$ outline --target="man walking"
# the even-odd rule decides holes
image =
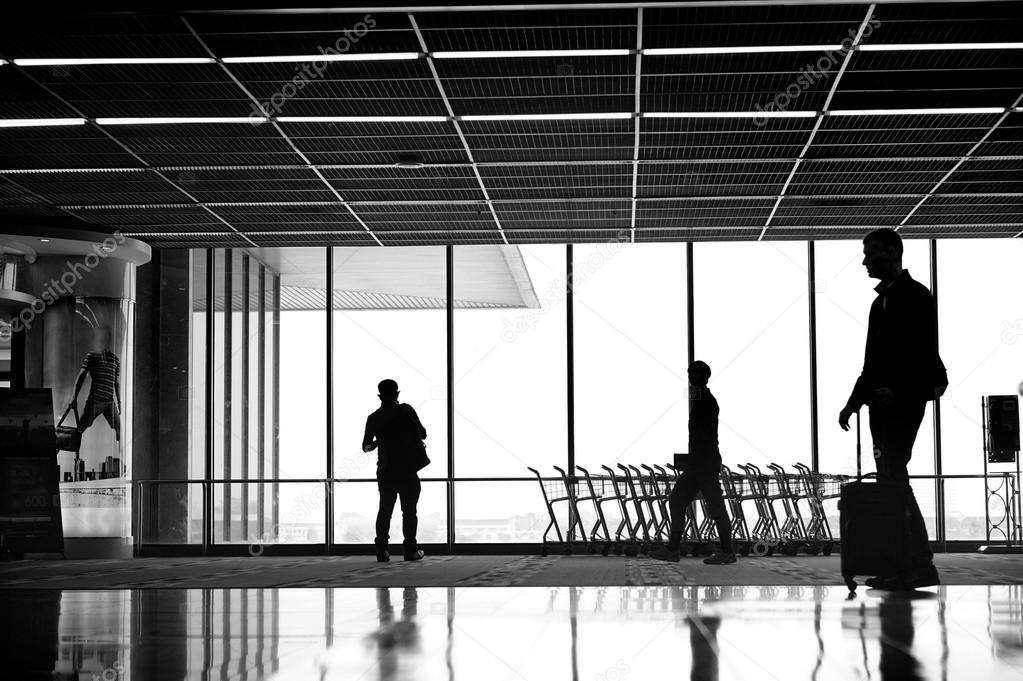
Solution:
[[[844,408],[840,412],[839,425],[848,431],[850,417],[864,405],[869,406],[869,421],[878,480],[910,487],[908,469],[913,447],[928,401],[936,399],[944,393],[948,383],[945,367],[938,354],[937,317],[933,296],[926,287],[913,279],[902,266],[903,244],[897,232],[887,228],[873,231],[863,238],[864,265],[869,277],[881,280],[875,290],[878,294],[870,309],[863,369]],[[908,574],[868,579],[865,583],[872,588],[909,589],[940,584],[928,541],[924,520],[910,488],[910,520],[912,567]]]
[[[393,379],[385,379],[378,384],[378,396],[381,401],[381,407],[368,416],[362,446],[364,453],[378,448],[377,476],[379,499],[375,541],[377,561],[389,562],[389,529],[395,502],[400,498],[402,518],[404,560],[416,561],[424,558],[424,552],[418,549],[416,537],[418,521],[416,508],[421,491],[421,485],[411,452],[414,441],[426,439],[426,432],[413,406],[398,403],[398,384]]]
[[[721,457],[718,447],[718,427],[719,405],[707,386],[711,373],[710,367],[698,359],[688,367],[688,377],[690,388],[689,411],[689,465],[676,482],[669,498],[670,532],[667,545],[654,548],[649,555],[655,559],[676,562],[680,560],[680,544],[685,525],[686,510],[695,499],[698,493],[702,492],[709,511],[716,524],[721,545],[720,550],[703,561],[708,564],[728,564],[737,562],[731,540],[731,529],[720,486]]]

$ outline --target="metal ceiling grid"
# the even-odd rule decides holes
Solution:
[[[956,169],[940,186],[940,191],[944,194],[973,193],[1014,193],[1023,194],[1023,173],[1020,168],[1022,157],[1011,159],[993,159],[971,158]]]
[[[334,194],[328,190],[314,172],[307,168],[226,169],[222,170],[211,167],[170,171],[167,174],[201,202],[207,203],[222,202],[323,202],[336,201]]]
[[[636,42],[636,11],[632,9],[608,9],[509,10],[498,12],[420,12],[415,15],[430,51],[562,50],[634,49]]]
[[[680,241],[706,242],[715,241],[756,241],[760,236],[761,231],[760,227],[753,228],[708,226],[709,227],[695,226],[672,229],[668,228],[660,228],[637,230],[635,239],[637,243],[651,242]]]
[[[326,167],[321,169],[322,174],[346,201],[354,203],[365,201],[379,202],[396,201],[408,202],[417,201],[485,201],[484,196],[474,175],[469,166],[447,166],[443,167],[403,168],[388,167],[338,168]]]
[[[841,61],[833,62],[831,68],[820,77],[804,77],[805,85],[798,85],[802,69],[812,69],[814,62],[825,53],[786,52],[715,55],[644,56],[642,80],[641,106],[643,112],[744,111],[777,110],[777,99],[791,86],[797,86],[796,97],[785,97],[784,111],[814,111],[822,109]]]
[[[865,230],[863,226],[831,226],[797,227],[782,226],[776,227],[772,224],[772,228],[768,230],[764,236],[764,241],[784,241],[833,240],[837,239],[848,240],[859,240],[863,238]]]
[[[0,118],[57,118],[70,117],[75,115],[67,106],[56,100],[48,93],[33,82],[11,68],[0,68],[0,114]]]
[[[814,124],[812,119],[769,119],[763,120],[734,118],[708,119],[691,118],[669,119],[643,118],[640,129],[640,160],[743,159],[785,159],[793,162],[805,145]]]
[[[515,165],[507,166],[491,165],[478,167],[492,200],[511,200],[584,199],[630,198],[632,188],[632,169],[630,164],[614,164],[607,163],[586,165],[581,164],[561,165]]]
[[[141,167],[139,161],[102,132],[91,126],[80,126],[23,128],[0,128],[0,171],[15,169],[68,169],[72,168],[95,169]]]
[[[54,68],[34,68],[32,74],[41,84],[88,116],[94,118],[247,116],[250,112],[249,101],[217,64],[129,64],[121,65],[71,66],[73,73],[67,75]]]
[[[488,230],[470,229],[450,231],[443,229],[409,231],[383,231],[377,234],[380,240],[384,245],[397,246],[452,245],[504,245],[505,241],[496,229]]]
[[[350,54],[418,52],[419,47],[406,15],[400,12],[314,13],[293,13],[282,12],[266,15],[225,14],[188,14],[188,20],[206,43],[219,57],[245,57],[275,55],[317,55],[334,50],[339,53]]]
[[[464,164],[469,162],[464,149],[450,122],[423,122],[401,123],[380,122],[366,123],[280,123],[281,127],[299,150],[315,164],[360,165],[366,164],[393,165],[409,154],[426,164]]]
[[[607,201],[558,201],[511,203],[495,203],[494,208],[509,239],[511,231],[518,233],[517,239],[521,239],[523,232],[531,233],[546,229],[567,233],[583,233],[593,230],[600,230],[617,232],[630,229],[631,213],[631,200],[625,199]]]
[[[928,115],[902,115],[825,117],[807,153],[807,158],[958,157],[965,155],[991,128],[998,120],[999,114]]]
[[[369,234],[363,231],[357,232],[319,232],[303,234],[276,233],[268,234],[248,234],[249,238],[260,247],[322,247],[326,245],[341,245],[349,247],[375,247],[379,245]]]
[[[146,243],[158,248],[251,248],[252,244],[249,240],[237,235],[224,233],[206,233],[199,235],[188,233],[181,234],[139,235]]]
[[[170,124],[137,126],[131,125],[117,126],[112,131],[116,138],[150,164],[158,166],[171,166],[306,165],[270,124],[231,123],[212,124]]]
[[[1016,233],[1023,228],[1019,226],[1020,218],[1023,213],[1023,195],[1006,196],[937,195],[931,197],[919,207],[907,222],[903,229],[918,225],[967,224],[1001,224],[1006,225],[1016,223],[1015,227]]]
[[[113,208],[78,208],[74,213],[82,220],[101,226],[108,226],[129,234],[168,233],[189,233],[202,234],[208,232],[222,232],[226,230],[224,225],[202,208],[185,204],[181,205],[147,206],[143,209],[125,207]]]
[[[314,231],[325,232],[348,231],[364,232],[364,230],[347,209],[337,202],[324,202],[319,204],[293,205],[272,204],[234,205],[218,205],[213,209],[240,232],[247,234],[251,232],[276,232],[284,234],[300,231]]]
[[[836,44],[856,31],[870,3],[858,4],[726,6],[684,7],[659,7],[655,5],[645,8],[643,45],[647,48],[669,48],[681,46],[705,47],[761,45],[817,45]]]
[[[637,233],[676,228],[725,228],[729,227],[742,228],[763,227],[776,200],[772,198],[660,199],[654,200],[639,200],[637,204]]]
[[[632,160],[634,148],[634,129],[632,120],[554,120],[532,121],[465,121],[461,123],[466,139],[476,161],[482,163],[577,161]]]
[[[24,16],[5,8],[4,24],[0,32],[0,44],[5,58],[141,58],[201,57],[192,38],[184,29],[178,18],[170,15],[120,14],[92,15],[84,13],[62,13],[58,7],[53,7],[44,15]]]
[[[1006,118],[991,134],[973,154],[978,157],[1012,155],[1023,155],[1023,112],[1009,113]]]
[[[826,228],[844,226],[885,226],[896,227],[918,202],[918,197],[890,196],[883,197],[865,196],[823,198],[815,196],[786,196],[779,205],[772,222],[772,226],[768,233],[776,228],[818,226]]]
[[[639,198],[762,195],[768,196],[780,194],[792,167],[791,160],[776,161],[757,161],[710,163],[646,163],[639,166],[637,193]]]
[[[566,229],[559,227],[553,227],[530,230],[526,229],[506,230],[508,241],[512,245],[535,244],[596,243],[626,243],[629,239],[629,229],[627,225],[620,229],[596,229],[581,227],[577,229]]]
[[[66,206],[74,205],[187,203],[192,201],[168,183],[149,171],[132,171],[94,173],[86,172],[32,173],[18,176],[16,181],[21,186],[45,197],[57,205]]]
[[[1023,88],[1023,50],[934,50],[898,52],[856,52],[830,106],[833,110],[852,109],[952,108],[959,107],[1009,107]]]
[[[443,116],[447,113],[434,85],[433,77],[423,59],[383,62],[323,62],[318,65],[307,63],[233,63],[226,66],[244,86],[275,115],[300,117],[317,116]],[[255,111],[255,106],[249,101],[246,114]]]
[[[956,163],[950,160],[884,160],[864,162],[840,160],[836,161],[808,160],[801,164],[793,177],[787,193],[796,196],[869,194],[927,194]]]
[[[884,3],[877,6],[875,16],[880,23],[879,29],[872,34],[869,42],[880,44],[954,43],[987,42],[1004,42],[1019,41],[1022,27],[1019,4],[1015,2],[967,2],[963,3]]]
[[[485,59],[435,59],[435,65],[456,116],[472,115],[594,113],[632,112],[635,83],[635,58],[631,56],[594,56],[590,57],[569,57]]]
[[[420,230],[449,230],[456,233],[465,230],[497,230],[488,207],[484,204],[463,204],[441,203],[411,204],[380,204],[362,203],[354,208],[360,219],[378,236],[385,231],[395,231],[416,232]]]

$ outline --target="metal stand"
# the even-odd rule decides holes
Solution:
[[[981,397],[985,496],[986,541],[992,542],[992,535],[1000,535],[1005,544],[980,546],[980,553],[1023,553],[1023,530],[1020,520],[1023,515],[1021,511],[1020,482],[1020,466],[1019,451],[1012,453],[1012,459],[1015,464],[1015,472],[1005,471],[1001,473],[1001,480],[995,485],[989,476],[989,464],[993,458],[988,435],[987,406],[987,397]],[[991,515],[991,507],[992,499],[996,499],[1003,510],[1001,517],[993,521]]]

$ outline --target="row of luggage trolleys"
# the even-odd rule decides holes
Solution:
[[[584,545],[587,552],[634,556],[648,551],[652,544],[667,541],[670,528],[668,497],[681,471],[674,466],[617,464],[614,468],[602,464],[603,474],[593,474],[581,466],[576,466],[579,475],[572,475],[556,465],[557,477],[543,477],[537,469],[529,467],[539,482],[550,519],[543,536],[543,555],[548,555],[551,529],[565,553],[572,554],[573,544]],[[742,555],[798,554],[829,555],[837,542],[831,531],[824,509],[824,500],[838,498],[841,484],[850,478],[846,476],[817,473],[802,463],[795,464],[793,473],[774,463],[768,464],[766,473],[754,464],[739,464],[740,474],[722,464],[720,479],[735,549]],[[717,544],[717,530],[700,494],[687,510],[680,553],[709,554]],[[618,527],[611,533],[605,508],[608,504],[615,509],[619,519]],[[587,532],[579,508],[590,508],[596,516],[592,526]],[[567,504],[568,527],[563,532],[555,504]],[[756,516],[746,517],[751,506]]]

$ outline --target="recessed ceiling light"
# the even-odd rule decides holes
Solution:
[[[96,123],[100,125],[142,125],[165,124],[189,124],[208,123],[212,124],[223,123],[248,123],[253,124],[265,121],[266,117],[137,117],[133,118],[97,118]]]
[[[39,238],[38,240],[43,243],[49,243],[50,241],[50,239],[46,238]]]
[[[722,111],[700,112],[647,112],[640,114],[644,118],[752,118],[756,119],[771,118],[813,118],[818,115],[816,111],[763,111]]]
[[[634,114],[630,112],[610,112],[604,113],[530,114],[479,115],[469,115],[458,117],[462,120],[469,121],[529,121],[562,120],[601,120],[624,119],[632,118]]]
[[[432,57],[439,59],[476,59],[499,58],[531,58],[609,56],[627,56],[631,54],[630,49],[565,49],[561,50],[504,50],[482,51],[443,51],[431,53]]]
[[[64,118],[56,119],[34,118],[32,119],[0,119],[0,128],[29,127],[42,127],[65,126],[84,125],[87,121],[83,118]]]
[[[446,116],[310,116],[302,117],[282,116],[275,119],[279,122],[286,123],[385,123],[389,122],[402,123],[445,122],[450,119]]]
[[[1007,112],[1004,107],[962,107],[960,108],[930,108],[908,109],[875,109],[853,110],[833,110],[824,113],[830,116],[861,116],[904,115],[953,115],[976,114],[997,114]]]
[[[281,55],[225,57],[221,59],[225,63],[264,63],[315,62],[337,62],[414,60],[421,57],[421,53],[411,52],[403,52],[399,53],[327,54],[303,55]]]
[[[660,48],[647,48],[640,51],[645,56],[699,55],[730,54],[761,53],[814,52],[831,52],[843,50],[841,43],[834,45],[793,45],[702,47]]]
[[[921,44],[868,44],[860,45],[856,48],[861,51],[935,51],[958,50],[984,50],[1007,49],[1023,49],[1023,42],[994,42],[992,43],[943,43]]]
[[[398,168],[411,169],[416,169],[424,167],[424,163],[421,154],[414,152],[410,152],[406,153],[398,154],[398,159],[394,166]]]
[[[58,58],[26,59],[14,59],[13,63],[19,66],[74,66],[97,65],[131,65],[154,64],[208,64],[215,63],[215,59],[208,57],[175,57],[171,58]]]

